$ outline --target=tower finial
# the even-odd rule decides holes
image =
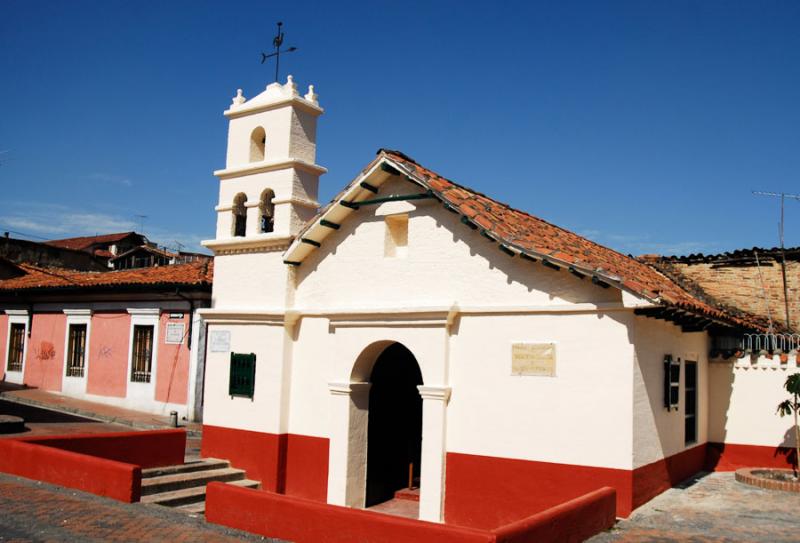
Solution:
[[[314,85],[309,85],[307,94],[303,97],[307,100],[316,104],[318,101],[318,96],[314,91]]]
[[[237,89],[237,93],[236,95],[232,100],[232,105],[234,106],[242,104],[246,101],[246,99],[243,95],[243,93],[242,89]]]

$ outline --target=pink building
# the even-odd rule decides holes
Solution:
[[[202,383],[204,367],[203,357],[192,356],[198,344],[204,341],[202,330],[195,321],[197,309],[210,305],[212,263],[205,259],[190,263],[98,273],[3,261],[0,284],[0,376],[2,380],[85,399],[163,415],[173,410],[193,421],[202,404]]]

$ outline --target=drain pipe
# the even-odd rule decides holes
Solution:
[[[179,288],[176,288],[175,295],[187,301],[190,307],[190,311],[188,323],[187,340],[187,348],[191,350],[191,346],[193,326],[194,310],[195,312],[194,300],[186,296],[181,293]]]

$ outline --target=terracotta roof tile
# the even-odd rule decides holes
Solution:
[[[121,240],[137,233],[132,232],[127,232],[101,235],[95,236],[88,236],[68,238],[47,241],[43,242],[48,245],[70,249],[79,250],[84,250],[90,248],[93,244],[112,243]]]
[[[46,268],[25,264],[17,265],[27,273],[22,276],[0,281],[0,291],[43,289],[69,289],[100,287],[161,285],[210,286],[213,279],[213,260],[199,260],[192,263],[104,272],[89,272],[69,270],[60,268]]]
[[[440,200],[462,214],[510,247],[534,257],[546,256],[563,264],[573,265],[584,273],[595,274],[602,280],[616,283],[621,287],[655,302],[673,306],[739,327],[762,330],[766,327],[760,318],[747,314],[733,314],[702,299],[684,289],[669,277],[645,263],[601,245],[525,212],[515,209],[443,177],[419,164],[409,157],[397,151],[381,150],[378,152],[408,171],[413,179],[431,191]]]

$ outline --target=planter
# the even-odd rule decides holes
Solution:
[[[800,479],[796,478],[792,470],[787,470],[767,468],[745,468],[735,471],[735,477],[738,482],[765,489],[772,490],[777,490],[800,493]]]

